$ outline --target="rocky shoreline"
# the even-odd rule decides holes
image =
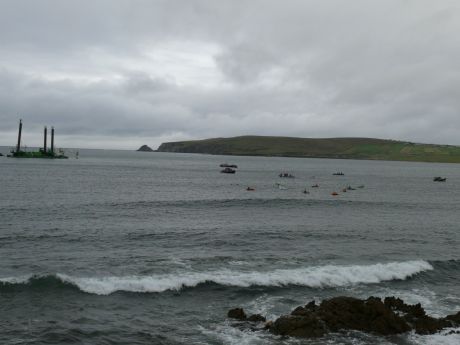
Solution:
[[[460,326],[460,312],[441,318],[435,318],[428,315],[420,304],[411,305],[405,303],[402,299],[394,297],[387,297],[383,299],[376,297],[370,297],[365,300],[351,297],[342,296],[324,300],[318,306],[314,300],[304,306],[297,307],[288,315],[283,315],[273,321],[267,321],[264,316],[257,314],[248,317],[242,308],[236,308],[229,310],[227,317],[240,321],[240,325],[244,327],[253,328],[255,324],[263,325],[266,330],[276,335],[289,336],[307,338],[321,337],[330,332],[336,332],[346,330],[354,330],[386,336],[413,331],[418,334],[433,334],[447,328]]]

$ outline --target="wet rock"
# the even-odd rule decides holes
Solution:
[[[270,329],[271,332],[277,335],[286,335],[298,337],[305,337],[309,338],[316,337],[321,337],[327,333],[327,329],[323,321],[312,314],[310,315],[306,315],[300,316],[296,315],[282,316],[275,321]]]
[[[241,308],[235,308],[230,310],[229,310],[227,315],[230,319],[231,318],[239,320],[246,320],[247,318],[245,313],[243,309]]]
[[[248,319],[247,317],[247,321],[254,322],[265,322],[266,320],[267,319],[263,316],[259,314],[255,314],[251,315]]]
[[[460,324],[460,312],[458,312],[458,313],[446,316],[444,319],[451,322],[455,324]]]
[[[264,326],[264,329],[269,330],[273,327],[273,321],[270,320],[266,322]]]
[[[382,335],[390,335],[404,333],[412,330],[419,334],[432,334],[449,327],[458,327],[460,323],[460,313],[449,315],[444,318],[436,318],[428,316],[420,304],[409,305],[399,298],[389,297],[382,300],[376,297],[371,297],[366,300],[341,296],[322,301],[319,306],[313,301],[304,306],[297,307],[288,315],[284,315],[273,321],[266,322],[264,328],[277,335],[312,338],[322,336],[329,332],[334,332],[346,330],[354,330]],[[228,316],[240,320],[263,322],[265,318],[259,314],[253,315],[248,319],[242,308],[236,308],[229,311]]]
[[[362,300],[350,297],[336,297],[322,302],[318,309],[318,317],[325,322],[329,330],[334,331],[344,330],[344,329],[375,333],[383,335],[397,334],[406,332],[411,329],[404,319],[396,314],[389,308],[385,307],[384,303],[380,299],[371,297],[367,300]]]

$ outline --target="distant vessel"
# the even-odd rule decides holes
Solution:
[[[433,181],[438,182],[445,182],[446,180],[446,178],[443,178],[439,176],[438,177],[434,177]]]
[[[238,166],[234,164],[222,163],[224,164],[220,164],[220,167],[227,168],[227,167],[230,168],[236,168],[234,169],[238,168]]]
[[[227,167],[225,168],[222,170],[221,169],[221,173],[233,174],[237,171],[231,168]]]
[[[295,178],[295,176],[289,173],[281,173],[280,172],[279,177],[284,178]]]
[[[346,175],[342,172],[335,172],[337,173],[333,173],[333,175],[339,176],[343,176]]]
[[[68,157],[64,155],[63,151],[59,149],[59,153],[56,153],[54,147],[54,127],[51,128],[51,145],[49,150],[47,147],[47,126],[44,127],[44,143],[43,148],[40,148],[39,151],[32,152],[26,151],[21,150],[22,123],[20,119],[19,124],[18,139],[16,149],[11,150],[10,154],[7,155],[7,157],[14,158],[37,158],[60,159],[67,159]]]

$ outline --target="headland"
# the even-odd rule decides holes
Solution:
[[[403,161],[453,163],[460,163],[460,146],[446,145],[424,144],[403,141],[369,138],[324,138],[318,139],[306,138],[263,136],[240,136],[227,138],[216,138],[200,140],[173,142],[162,143],[159,147],[157,152],[172,152],[195,153],[223,155],[258,156],[269,156],[315,158],[352,159]]]

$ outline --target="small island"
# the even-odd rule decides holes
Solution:
[[[369,138],[306,138],[259,136],[240,136],[227,138],[216,138],[200,140],[162,143],[158,148],[157,152],[172,152],[195,153],[223,155],[258,156],[266,156],[314,158],[353,159],[403,161],[450,163],[460,163],[460,146],[446,145],[423,144],[403,141]]]
[[[154,150],[147,145],[143,145],[137,150],[135,151],[142,152],[155,152]]]

